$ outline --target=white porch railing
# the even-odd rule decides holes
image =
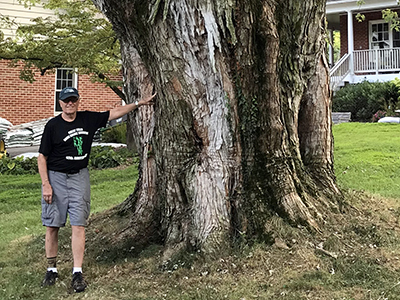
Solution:
[[[373,73],[378,74],[384,72],[395,72],[400,71],[400,48],[390,48],[388,49],[362,50],[358,50],[354,51],[353,62],[354,60],[354,73]]]
[[[336,90],[341,84],[348,74],[359,76],[381,75],[396,74],[400,73],[400,48],[390,48],[388,49],[360,50],[353,51],[352,56],[349,54],[344,55],[335,65],[330,71],[331,90]]]
[[[350,72],[350,54],[345,54],[344,56],[340,58],[340,59],[330,71],[330,84],[331,90],[335,90],[343,80]]]

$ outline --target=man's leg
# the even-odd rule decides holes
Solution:
[[[85,248],[85,226],[76,226],[72,225],[72,248],[74,264],[73,272],[72,287],[75,292],[83,292],[87,286],[82,274],[82,267]]]
[[[54,285],[58,276],[56,265],[57,256],[58,250],[58,237],[59,227],[46,227],[45,249],[47,260],[48,265],[46,274],[41,286],[49,286]]]
[[[71,226],[72,228],[72,247],[74,266],[76,268],[82,268],[84,254],[85,246],[85,227],[81,226]]]
[[[89,174],[87,168],[79,170],[79,173],[71,175],[68,179],[69,185],[69,210],[70,222],[72,229],[72,247],[74,264],[72,280],[72,286],[75,292],[83,292],[87,286],[82,274],[82,269],[85,247],[85,226],[86,226],[90,211],[90,185]]]
[[[56,257],[58,252],[58,236],[59,228],[57,227],[46,227],[46,228],[45,249],[47,258]]]
[[[67,220],[68,198],[68,188],[66,180],[66,174],[53,171],[48,171],[49,181],[52,187],[53,191],[52,201],[51,204],[47,203],[42,196],[41,202],[42,208],[42,224],[46,226],[45,248],[48,266],[46,274],[41,286],[46,286],[53,285],[58,277],[56,265],[58,250],[59,227],[64,227]]]

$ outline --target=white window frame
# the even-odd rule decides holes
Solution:
[[[63,80],[63,78],[58,78],[58,71],[61,70],[61,71],[66,70],[72,72],[72,87],[77,88],[78,88],[78,76],[77,69],[69,68],[57,68],[55,74],[55,82],[54,89],[55,87],[54,100],[54,114],[55,116],[61,113],[63,111],[57,111],[57,106],[58,98],[57,96],[61,91],[63,87],[61,85],[61,88],[57,88],[57,84],[59,80]]]
[[[393,48],[393,31],[390,26],[391,24],[387,22],[383,19],[379,19],[381,20],[377,20],[369,21],[369,49],[373,50],[372,45],[373,41],[372,40],[372,25],[377,24],[385,23],[388,24],[389,34],[389,48]]]

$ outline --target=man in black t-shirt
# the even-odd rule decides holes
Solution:
[[[72,286],[75,292],[83,292],[87,285],[82,275],[82,267],[85,245],[85,228],[90,211],[90,191],[89,174],[87,168],[93,137],[97,129],[105,126],[107,121],[119,118],[142,105],[151,105],[155,95],[128,105],[117,107],[109,111],[101,112],[78,111],[80,99],[78,91],[71,87],[66,87],[61,91],[59,99],[62,113],[49,121],[45,126],[39,150],[38,163],[39,172],[42,182],[42,221],[46,229],[45,247],[48,267],[42,286],[53,285],[58,277],[56,265],[58,246],[58,229],[65,226],[67,215],[69,215],[72,231],[72,250],[74,263],[73,267]]]

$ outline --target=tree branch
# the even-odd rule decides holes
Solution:
[[[114,92],[116,94],[123,100],[126,102],[126,98],[122,91],[117,87],[115,86],[109,86],[109,88],[111,88]],[[97,75],[100,79],[104,80],[108,80],[108,78],[102,73],[98,73]]]

